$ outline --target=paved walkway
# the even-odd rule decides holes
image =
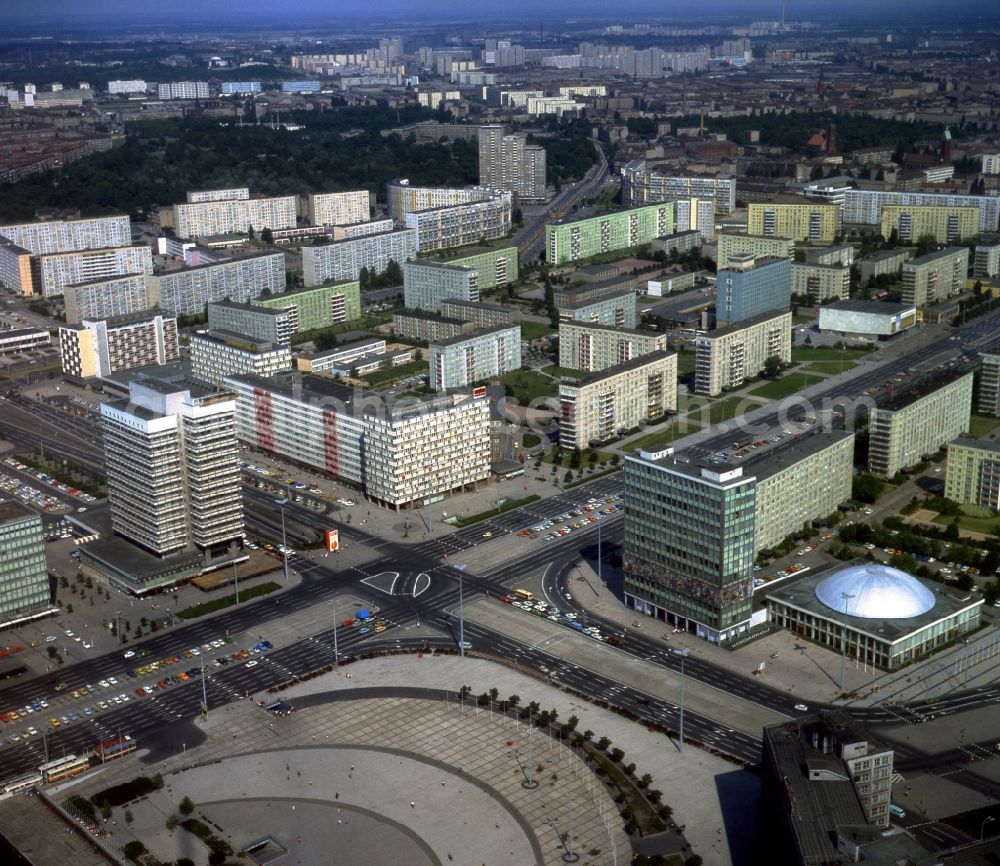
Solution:
[[[567,746],[529,730],[517,720],[467,705],[395,698],[365,699],[367,686],[424,686],[456,690],[466,683],[476,695],[491,688],[558,710],[561,719],[577,715],[580,727],[610,737],[642,771],[651,773],[693,848],[711,866],[747,863],[755,832],[756,776],[692,748],[679,752],[667,738],[510,669],[484,660],[428,656],[387,656],[353,664],[348,671],[330,673],[279,694],[300,707],[291,716],[277,720],[248,700],[214,711],[205,727],[207,741],[160,765],[143,767],[133,755],[65,786],[86,794],[143,773],[162,772],[167,786],[131,808],[132,830],[124,828],[124,809],[114,810],[116,842],[134,834],[163,859],[187,856],[204,863],[208,850],[185,830],[167,831],[165,821],[186,794],[198,804],[195,815],[236,848],[268,834],[289,851],[286,864],[314,864],[333,843],[339,851],[369,845],[369,862],[494,864],[561,863],[572,813],[573,848],[581,853],[581,864],[627,863],[630,849],[610,793]],[[530,759],[538,789],[523,787]],[[324,693],[350,691],[348,702],[325,699]]]
[[[670,626],[629,609],[598,579],[592,561],[580,560],[574,581],[574,601],[588,610],[619,625],[625,633],[636,628],[647,636],[669,638],[669,647],[677,649],[687,648],[699,657],[745,676],[752,676],[759,663],[764,662],[763,681],[806,702],[836,702],[840,695],[840,654],[797,638],[787,631],[776,632],[735,650],[724,649],[686,633],[674,634]],[[998,676],[997,659],[1000,655],[1000,632],[995,625],[989,625],[969,639],[969,644],[946,648],[929,660],[894,673],[863,666],[859,661],[849,659],[845,669],[845,691],[856,694],[851,704],[870,705],[885,701],[916,701],[954,689],[986,685],[995,682]]]

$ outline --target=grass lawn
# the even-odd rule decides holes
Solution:
[[[856,362],[822,361],[814,361],[805,365],[802,370],[808,372],[832,374],[837,374],[843,371],[847,371],[857,366]]]
[[[550,324],[531,321],[522,321],[520,324],[522,340],[529,341],[540,339],[550,334],[558,332],[558,328],[552,328]]]
[[[793,315],[793,324],[815,323],[818,319],[814,316],[802,315]]]
[[[871,353],[867,351],[852,349],[839,350],[832,348],[800,348],[792,348],[791,359],[793,363],[819,361],[859,361]]]
[[[780,379],[768,382],[748,392],[754,396],[770,399],[781,399],[797,392],[812,384],[822,381],[823,377],[801,372],[787,374]]]
[[[989,535],[996,532],[1000,527],[1000,517],[978,517],[963,515],[958,518],[958,524],[960,528]],[[945,526],[951,524],[952,518],[947,516],[937,515],[931,522]]]
[[[543,374],[535,371],[522,371],[518,370],[507,374],[501,378],[501,382],[506,386],[508,394],[516,399],[523,405],[528,405],[532,399],[557,396],[558,388],[558,382]]]
[[[562,368],[556,365],[552,365],[542,368],[542,372],[557,378],[561,376],[571,377],[575,379],[581,377],[582,371],[566,368]]]
[[[693,352],[683,352],[678,354],[678,374],[683,375],[694,371],[696,364],[696,354]]]
[[[731,420],[747,412],[760,408],[761,404],[738,397],[731,397],[711,405],[709,412],[709,421],[712,425]]]
[[[1000,424],[1000,419],[986,416],[976,415],[971,416],[969,433],[974,438],[983,438]]]
[[[418,374],[426,374],[428,370],[428,361],[415,361],[410,363],[386,369],[377,370],[363,377],[370,387],[374,387],[385,382],[409,377]]]
[[[662,427],[658,427],[655,431],[628,443],[628,448],[635,448],[647,451],[655,451],[682,437],[701,429],[701,424],[695,420],[680,419]]]

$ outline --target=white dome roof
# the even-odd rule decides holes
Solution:
[[[914,577],[900,570],[878,563],[867,563],[842,567],[817,583],[815,594],[823,604],[840,614],[865,618],[904,619],[922,614],[934,607],[936,597],[929,589]]]

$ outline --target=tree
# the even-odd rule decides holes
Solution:
[[[195,810],[195,804],[186,794],[181,801],[178,808],[182,815],[189,815]]]
[[[861,472],[854,477],[852,485],[852,498],[867,503],[874,503],[882,494],[885,487],[885,483],[881,478],[866,472]]]
[[[764,377],[770,379],[777,379],[781,377],[782,373],[782,363],[780,358],[776,355],[772,355],[765,358],[763,373]]]
[[[364,265],[359,272],[359,281],[360,289],[363,290],[370,288],[371,280],[370,270]]]
[[[273,242],[273,233],[269,227],[264,227],[261,231],[260,237],[262,241],[269,244]]]

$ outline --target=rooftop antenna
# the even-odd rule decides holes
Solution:
[[[785,16],[786,4],[785,0],[782,0],[781,9],[781,29],[784,30],[785,28]]]

